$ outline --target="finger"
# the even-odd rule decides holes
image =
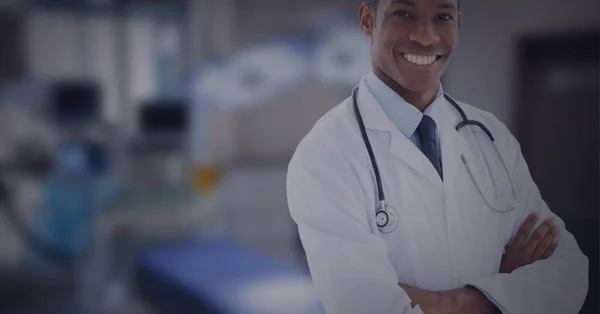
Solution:
[[[525,243],[528,237],[536,223],[538,219],[537,215],[535,213],[531,213],[526,219],[520,227],[511,246],[511,248],[519,250],[525,246]]]
[[[554,241],[542,256],[541,258],[543,259],[547,259],[552,256],[552,255],[556,249],[558,245],[558,241]]]
[[[555,227],[551,227],[542,240],[538,245],[533,254],[533,260],[535,261],[540,260],[543,255],[550,247],[554,242],[556,238],[556,234]]]
[[[527,241],[525,245],[525,250],[532,255],[544,238],[552,229],[552,225],[550,220],[546,220],[538,226],[533,232]]]
[[[545,237],[552,229],[552,225],[550,221],[546,220],[535,230],[529,239],[526,244],[526,253],[530,258],[534,258],[534,253],[537,249],[537,248],[542,242]]]

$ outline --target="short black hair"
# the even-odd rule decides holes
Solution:
[[[375,10],[377,9],[377,6],[379,2],[379,0],[364,0],[365,3],[370,7]],[[460,0],[457,0],[457,6],[459,9],[460,5]]]
[[[370,7],[373,9],[376,9],[378,4],[379,0],[365,0],[364,2]]]

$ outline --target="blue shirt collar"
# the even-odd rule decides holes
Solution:
[[[406,101],[382,81],[372,72],[367,75],[366,82],[372,93],[379,103],[386,114],[398,129],[406,136],[410,138],[417,128],[422,118],[423,114],[427,115],[435,119],[435,115],[433,113],[439,105],[440,100],[443,99],[443,90],[440,83],[436,97],[433,103],[429,105],[423,113],[418,109]]]

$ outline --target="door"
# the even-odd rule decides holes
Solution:
[[[522,146],[523,154],[529,165],[532,175],[549,207],[564,220],[569,230],[575,235],[581,248],[590,260],[590,286],[587,300],[581,313],[598,313],[598,261],[599,236],[598,225],[599,203],[599,109],[600,105],[599,86],[599,34],[597,29],[588,32],[572,33],[536,38],[524,38],[520,43],[518,51],[517,108],[516,107],[517,136]]]

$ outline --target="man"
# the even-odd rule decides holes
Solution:
[[[376,180],[358,126],[351,97],[322,117],[299,145],[289,165],[287,185],[290,212],[298,227],[314,283],[328,314],[401,313],[578,313],[587,293],[587,260],[561,220],[549,210],[532,180],[517,143],[503,124],[490,114],[465,104],[459,104],[470,119],[480,121],[490,129],[501,157],[509,174],[517,204],[512,212],[498,213],[485,203],[470,179],[474,175],[466,168],[465,155],[479,151],[467,147],[473,140],[453,129],[460,118],[444,98],[440,80],[455,47],[461,18],[457,0],[370,0],[360,5],[360,26],[372,43],[372,72],[360,81],[357,102],[377,161],[388,203],[397,210],[399,223],[394,232],[382,230],[374,219],[378,204]],[[486,172],[485,163],[473,163],[475,177]]]

